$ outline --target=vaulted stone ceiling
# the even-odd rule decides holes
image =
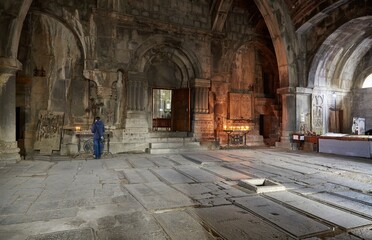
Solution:
[[[283,3],[288,11],[296,30],[304,24],[313,18],[330,14],[335,11],[344,11],[344,16],[348,19],[348,13],[352,14],[355,18],[355,14],[360,15],[365,15],[366,12],[371,12],[372,6],[372,1],[364,0],[316,0],[318,1],[310,0],[282,0]],[[256,14],[261,15],[257,8],[254,0],[211,0],[211,6],[216,6],[221,5],[225,6],[225,7],[225,11],[227,15],[229,10],[234,7],[245,8],[252,12],[252,17]],[[226,9],[227,5],[230,9]],[[215,11],[218,9],[214,9]]]
[[[338,2],[351,2],[349,1],[327,0],[316,0],[318,1],[310,0],[284,0],[290,13],[292,19],[294,24],[296,27],[296,29],[315,15],[320,12]]]

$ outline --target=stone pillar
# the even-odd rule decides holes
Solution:
[[[0,58],[0,165],[4,163],[13,163],[20,160],[19,149],[17,145],[16,136],[16,88],[15,90],[16,83],[15,74],[17,70],[21,69],[21,65],[16,59],[12,59]]]
[[[277,90],[277,93],[281,95],[282,101],[282,110],[281,137],[281,141],[276,143],[277,148],[278,147],[291,148],[291,140],[290,138],[292,133],[296,131],[296,99],[295,88],[287,87],[289,88],[282,88]]]
[[[209,106],[208,102],[209,96],[210,80],[206,79],[201,79],[195,78],[191,83],[191,85],[193,89],[193,110],[195,114],[204,113],[209,113]]]
[[[148,147],[148,135],[150,123],[148,118],[146,106],[148,98],[147,85],[147,81],[145,73],[132,72],[128,72],[126,101],[127,105],[126,117],[125,122],[125,127],[123,135],[123,142],[127,151],[131,151],[144,149]]]
[[[140,73],[130,72],[128,73],[127,88],[127,110],[130,111],[144,111],[145,109],[145,105],[147,97],[147,94],[145,90],[147,85],[146,82],[146,78],[144,73]]]
[[[214,133],[213,114],[209,114],[209,91],[211,84],[210,79],[201,79],[197,78],[191,81],[192,93],[192,103],[193,115],[192,122],[194,134],[195,138],[200,141],[205,140],[209,140],[214,139]]]
[[[304,133],[311,130],[311,99],[312,89],[307,88],[297,87],[296,90],[296,131],[303,133]]]

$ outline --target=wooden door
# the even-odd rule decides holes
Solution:
[[[176,89],[172,90],[172,131],[186,131],[186,132],[190,131],[190,90],[187,88],[183,89]]]
[[[328,131],[331,132],[338,133],[342,133],[343,125],[343,110],[337,110],[331,109],[330,112],[329,120],[329,124]]]

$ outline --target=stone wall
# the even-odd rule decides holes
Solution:
[[[74,132],[76,126],[88,131],[94,116],[99,115],[113,134],[112,143],[114,152],[129,151],[143,151],[148,145],[148,132],[152,130],[152,88],[191,88],[192,95],[191,104],[191,131],[197,140],[221,140],[220,144],[226,144],[226,139],[223,135],[222,126],[228,122],[234,122],[230,115],[229,93],[234,93],[247,99],[239,110],[243,118],[238,121],[248,122],[253,129],[251,138],[256,146],[261,141],[259,121],[260,115],[266,115],[268,119],[273,119],[276,126],[267,126],[266,135],[270,138],[277,139],[279,124],[278,104],[272,94],[279,81],[273,46],[266,36],[267,28],[257,30],[256,25],[263,20],[259,16],[254,23],[249,22],[249,10],[233,5],[222,33],[215,34],[210,31],[209,1],[167,0],[125,1],[103,0],[97,2],[85,0],[81,2],[34,1],[22,33],[19,56],[24,68],[19,77],[28,77],[31,81],[18,91],[20,96],[17,105],[26,109],[26,151],[32,152],[39,110],[63,112],[65,117],[64,126],[65,132],[61,154],[75,154],[77,141]],[[257,100],[260,104],[255,104],[257,96],[267,100]],[[265,85],[270,85],[270,90],[265,89]],[[29,105],[25,104],[25,99],[29,99]],[[29,89],[28,93],[21,89]]]
[[[372,114],[371,110],[372,94],[372,88],[367,88],[363,89],[359,89],[354,91],[353,102],[353,106],[352,117],[358,117],[365,118],[366,130],[372,129]],[[351,124],[350,126],[350,133],[351,131]]]
[[[205,0],[200,1],[180,0],[160,0],[128,1],[102,0],[98,0],[98,9],[100,9],[117,12],[120,14],[124,14],[136,17],[148,18],[177,25],[191,27],[208,30],[210,29],[209,8],[209,1]]]

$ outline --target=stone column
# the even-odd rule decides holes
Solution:
[[[146,105],[148,101],[147,80],[145,73],[139,72],[128,72],[128,78],[126,84],[127,92],[126,97],[127,97],[126,101],[127,107],[125,123],[125,128],[123,134],[123,143],[125,144],[124,148],[128,151],[140,150],[144,149],[148,147],[148,137],[149,127],[152,126],[152,121],[150,124],[147,112]]]
[[[13,163],[20,160],[19,149],[17,145],[16,136],[16,83],[15,74],[17,70],[21,69],[21,64],[15,59],[0,58],[0,165],[4,163]]]
[[[146,78],[144,73],[139,73],[130,72],[128,73],[127,88],[127,110],[130,111],[144,111],[145,109],[145,101],[147,97],[147,93],[145,93],[146,83]]]
[[[307,131],[311,130],[311,99],[312,89],[307,88],[297,87],[296,90],[296,131],[303,133]]]
[[[192,93],[192,102],[193,116],[192,121],[194,136],[197,140],[209,140],[214,139],[214,133],[213,114],[209,114],[209,90],[211,83],[209,79],[201,79],[197,78],[191,81]]]
[[[193,95],[193,109],[194,113],[198,114],[201,113],[209,113],[209,107],[208,100],[210,84],[210,80],[206,79],[201,79],[195,78],[191,83]]]
[[[295,88],[287,87],[289,88],[282,88],[277,90],[277,94],[281,95],[282,103],[282,116],[281,137],[281,141],[276,143],[277,148],[278,147],[291,148],[291,140],[290,138],[292,133],[296,131],[296,99]]]

